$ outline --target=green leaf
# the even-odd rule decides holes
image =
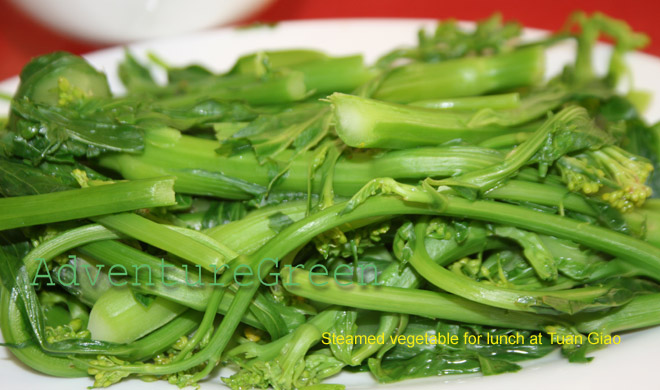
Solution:
[[[543,242],[537,234],[510,227],[506,227],[502,226],[495,229],[495,235],[507,238],[514,240],[523,247],[524,255],[533,267],[540,278],[544,280],[555,280],[558,275],[558,268],[554,257],[550,251],[546,248]]]
[[[75,170],[83,170],[91,180],[107,180],[104,176],[97,173],[91,169],[79,163],[69,164],[56,164],[45,162],[36,167],[19,161],[14,159],[7,159],[0,157],[0,195],[7,197],[15,196],[34,195],[62,191],[79,188],[79,185],[73,174]]]
[[[409,379],[441,375],[460,374],[475,373],[480,371],[480,365],[477,359],[473,359],[467,360],[461,357],[444,357],[431,351],[424,351],[406,360],[385,360],[379,364],[379,361],[373,358],[368,360],[369,368],[378,381],[382,383],[389,383]]]
[[[353,310],[345,311],[340,313],[330,333],[339,337],[355,336],[357,330],[357,326],[356,322],[357,318],[357,312]],[[354,345],[351,343],[331,343],[330,346],[332,353],[338,360],[346,364],[351,364],[351,359]]]
[[[152,304],[156,297],[156,296],[149,294],[144,294],[132,289],[131,291],[136,301],[145,308],[149,308],[151,304]]]
[[[442,194],[436,192],[432,189],[428,189],[433,193],[429,193],[419,187],[397,182],[397,181],[391,178],[377,178],[370,181],[361,188],[347,203],[345,207],[340,214],[343,215],[349,213],[363,203],[368,199],[377,195],[395,195],[406,201],[414,202],[418,201],[423,203],[429,201],[429,196],[433,196],[431,197],[440,209],[447,201]]]
[[[85,108],[80,109],[41,104],[25,98],[12,100],[12,113],[18,120],[12,130],[13,134],[11,150],[14,155],[32,160],[38,164],[45,158],[62,161],[71,161],[72,157],[95,156],[105,151],[136,153],[144,148],[143,130],[132,124],[122,122],[117,118],[112,106],[99,107],[95,104],[91,104]]]
[[[173,169],[172,173],[180,172],[218,181],[223,183],[245,193],[246,194],[255,196],[263,193],[267,190],[265,187],[246,181],[242,179],[226,175],[220,172],[215,172],[199,169]]]
[[[485,375],[495,375],[503,373],[511,372],[515,372],[519,371],[522,367],[516,364],[508,362],[503,360],[495,359],[490,359],[480,355],[478,356],[481,372]]]
[[[181,130],[185,130],[198,127],[202,127],[219,122],[226,122],[231,123],[236,121],[240,122],[254,119],[257,115],[256,111],[246,104],[241,102],[229,102],[216,99],[206,98],[200,98],[188,104],[170,104],[157,100],[145,105],[138,111],[140,120],[147,123],[150,121],[157,123],[162,123],[168,126]]]
[[[145,93],[157,88],[159,88],[148,68],[138,62],[128,50],[126,50],[124,60],[118,65],[118,74],[121,81],[124,85],[129,93],[134,94],[145,92]]]
[[[509,50],[509,41],[520,35],[522,27],[518,22],[503,22],[502,17],[498,12],[488,18],[478,21],[475,30],[467,31],[458,24],[455,20],[451,19],[439,22],[434,31],[430,34],[423,30],[418,32],[418,43],[417,47],[397,49],[381,57],[376,65],[384,68],[389,66],[398,59],[404,58],[428,62],[435,62],[462,57],[469,53],[474,53],[478,55]]]
[[[653,191],[653,197],[660,197],[660,123],[650,126],[645,125],[641,120],[632,119],[626,122],[626,133],[623,145],[624,149],[632,153],[646,158],[650,161],[654,168],[652,173],[647,183]]]
[[[31,327],[35,337],[40,344],[45,343],[44,332],[44,325],[43,313],[36,293],[29,280],[25,266],[21,260],[23,258],[11,254],[18,251],[20,247],[14,246],[7,248],[3,246],[0,249],[0,278],[5,288],[12,294],[23,302],[23,313]]]
[[[241,219],[247,214],[247,209],[244,203],[238,202],[221,202],[213,201],[208,209],[204,214],[202,220],[202,229],[207,229]]]
[[[544,356],[557,348],[557,344],[551,344],[548,337],[539,335],[541,343],[531,343],[532,332],[509,329],[488,328],[472,325],[459,325],[419,318],[413,318],[403,334],[404,337],[421,335],[436,336],[455,337],[455,342],[447,343],[434,343],[398,344],[386,353],[382,359],[373,358],[369,360],[369,368],[378,381],[386,383],[414,378],[482,372],[487,375],[518,371],[521,367],[514,363]],[[509,338],[517,335],[521,336],[516,343],[486,343],[486,337],[497,340],[501,336]],[[472,335],[478,343],[466,343],[466,335]]]
[[[441,180],[428,180],[435,185],[448,185],[454,187],[474,188],[483,192],[493,188],[516,174],[526,165],[537,164],[541,178],[545,176],[550,165],[557,159],[567,153],[591,147],[598,147],[604,144],[607,134],[597,128],[584,108],[576,106],[569,106],[549,118],[526,140],[510,152],[506,158],[501,163]]]
[[[262,115],[228,139],[224,140],[222,146],[217,152],[224,154],[234,155],[248,148],[253,150],[260,164],[264,163],[275,158],[282,152],[291,147],[298,152],[309,149],[318,143],[328,131],[330,115],[325,104],[309,104],[292,108],[279,113],[268,115]]]
[[[16,257],[15,254],[25,249],[25,244],[11,247],[4,246],[0,247],[0,277],[4,287],[22,303],[20,307],[24,318],[31,330],[35,340],[45,351],[66,354],[92,354],[107,353],[117,348],[116,344],[79,338],[63,340],[51,343],[46,336],[44,313],[38,297],[29,279],[25,264],[21,261],[22,257]]]
[[[198,82],[214,75],[211,71],[204,67],[200,65],[193,65],[195,64],[182,67],[168,67],[167,71],[168,79],[169,84],[176,84],[194,82]]]
[[[276,212],[268,217],[268,225],[270,229],[277,233],[279,233],[294,222],[289,216],[281,212]]]
[[[73,185],[74,181],[68,185],[63,183],[55,177],[46,174],[39,169],[22,163],[0,158],[0,194],[6,197],[28,195],[33,195],[50,192],[62,191],[75,188]]]

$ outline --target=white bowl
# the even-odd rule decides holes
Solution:
[[[124,43],[132,41],[174,35],[229,23],[245,17],[261,8],[271,0],[13,0],[14,4],[44,24],[67,35],[95,43]]]

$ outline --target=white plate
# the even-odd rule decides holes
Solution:
[[[183,65],[195,62],[219,71],[228,69],[238,56],[258,50],[284,48],[317,48],[336,55],[363,53],[367,61],[372,61],[395,46],[415,44],[417,30],[424,26],[431,27],[435,23],[429,20],[382,19],[352,19],[348,20],[319,20],[281,23],[275,28],[266,27],[240,30],[224,29],[163,40],[158,40],[135,44],[130,47],[137,56],[143,58],[146,51],[152,51],[173,65]],[[575,388],[586,389],[619,389],[633,385],[634,388],[658,388],[657,371],[657,353],[660,349],[660,327],[630,333],[623,336],[621,344],[594,353],[595,358],[590,364],[570,364],[556,353],[543,359],[526,363],[524,369],[517,373],[486,377],[478,375],[435,377],[384,385],[377,385],[368,374],[344,374],[331,378],[326,382],[347,384],[349,389],[387,389],[398,388],[428,390],[440,387],[444,389],[474,390],[478,389],[505,390],[528,388],[541,389]],[[38,374],[16,360],[7,349],[0,348],[0,376],[3,388],[48,389],[82,389],[92,384],[90,379],[59,379]],[[660,93],[660,58],[635,52],[628,57],[638,88]],[[123,57],[123,48],[112,48],[85,56],[92,64],[108,73],[113,91],[120,93],[122,89],[116,75],[116,66]],[[573,57],[574,46],[568,43],[553,48],[548,52],[547,75],[555,74]],[[175,389],[172,385],[162,382],[146,383],[133,379],[111,387],[118,389]],[[596,67],[602,71],[606,68],[610,47],[599,44],[595,54]],[[660,99],[654,98],[645,116],[650,121],[660,120]],[[0,84],[0,92],[13,93],[19,81],[15,77]],[[225,389],[217,375],[202,384],[203,389]],[[543,31],[526,29],[525,39],[543,36]],[[0,104],[0,112],[6,112],[8,107]]]

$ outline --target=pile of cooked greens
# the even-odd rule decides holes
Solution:
[[[647,37],[604,15],[575,13],[562,31],[532,43],[519,40],[521,26],[494,15],[467,32],[454,21],[440,22],[434,32],[420,31],[418,46],[394,49],[369,66],[360,56],[332,57],[313,49],[260,52],[240,57],[229,71],[218,75],[199,65],[173,67],[152,53],[148,64],[127,53],[118,70],[127,93],[114,97],[104,76],[81,58],[61,51],[36,58],[24,67],[9,115],[0,128],[0,325],[5,345],[23,362],[39,372],[61,377],[93,376],[95,387],[106,387],[129,377],[167,381],[180,387],[197,385],[219,367],[233,367],[235,374],[221,379],[232,389],[338,389],[321,382],[342,371],[368,372],[381,383],[430,376],[480,372],[486,375],[517,371],[521,361],[538,358],[558,349],[572,362],[587,362],[594,350],[619,341],[618,332],[660,324],[660,202],[652,197],[659,192],[660,125],[649,125],[640,117],[649,96],[640,91],[617,92],[630,75],[623,56],[647,44]],[[548,81],[543,79],[546,48],[566,40],[576,41],[576,60]],[[594,73],[592,52],[601,33],[614,42],[607,74]],[[152,71],[156,66],[167,71],[167,83],[156,83]]]

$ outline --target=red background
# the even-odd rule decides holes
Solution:
[[[571,11],[580,9],[588,12],[599,11],[626,20],[634,29],[647,33],[653,41],[646,51],[660,56],[660,21],[658,17],[660,9],[660,3],[652,0],[572,0],[455,0],[451,1],[425,0],[274,0],[268,7],[239,23],[249,23],[257,21],[271,22],[284,20],[318,18],[365,17],[395,17],[454,18],[466,20],[482,19],[499,10],[506,19],[518,20],[526,26],[556,30],[562,26],[565,19]],[[6,0],[0,0],[0,80],[17,74],[25,63],[32,57],[56,50],[65,50],[80,54],[103,47],[62,36],[39,25],[18,11]]]

